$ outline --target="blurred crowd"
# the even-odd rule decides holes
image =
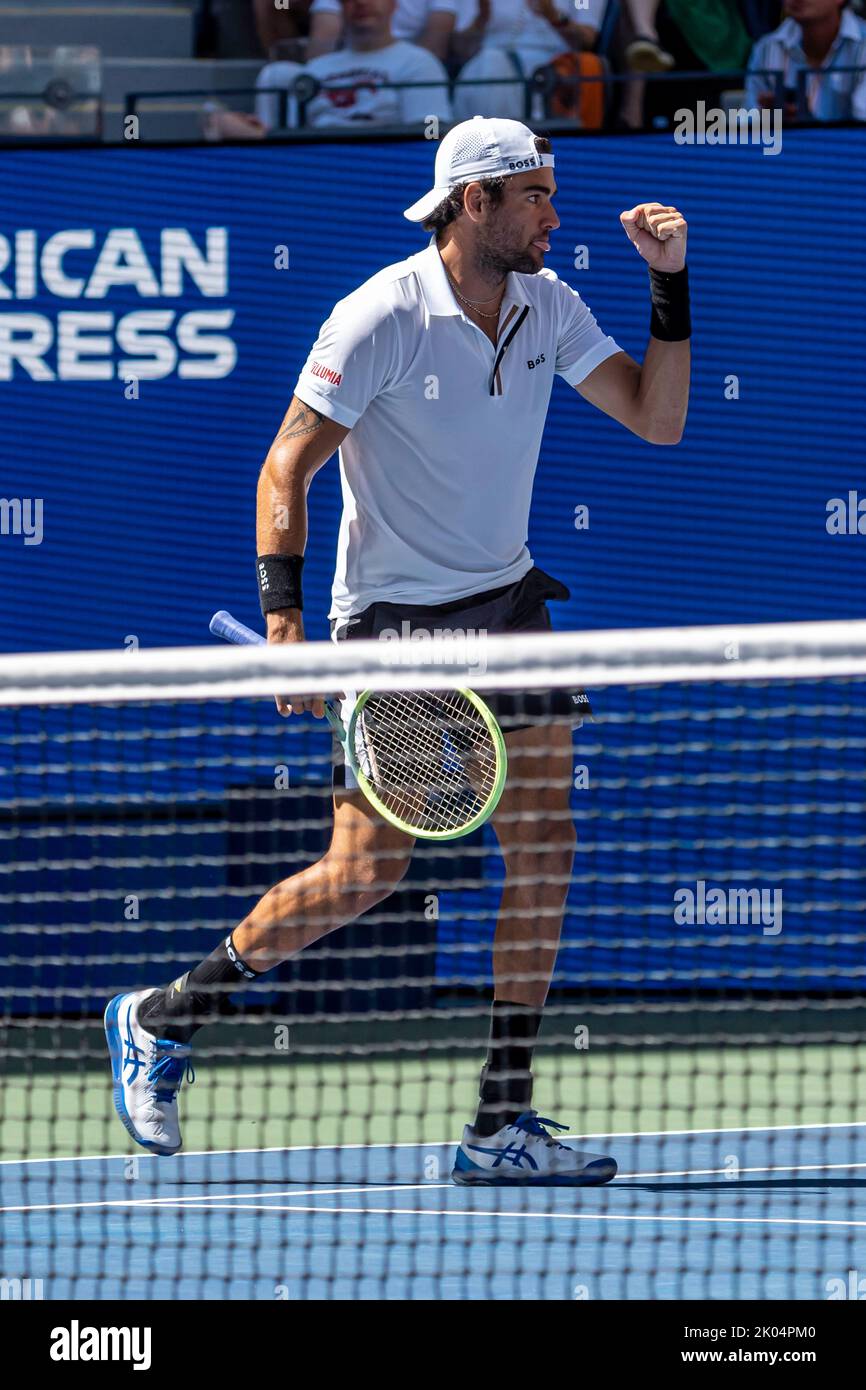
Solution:
[[[481,113],[538,122],[555,120],[590,130],[668,129],[680,110],[778,110],[786,124],[866,119],[866,0],[525,0],[196,0],[194,38],[187,9],[185,45],[174,60],[175,123],[168,138],[264,139],[283,130],[380,127],[421,129],[435,138],[440,127]],[[105,129],[106,110],[118,112],[111,139],[127,138],[118,128],[125,92],[140,86],[134,35],[125,56],[127,87],[106,96],[98,32],[89,47],[0,45],[0,138],[99,136]],[[214,99],[202,100],[212,79]]]
[[[285,0],[255,0],[245,9],[251,27],[239,42],[257,46],[263,57],[255,113],[221,109],[209,112],[206,133],[212,138],[260,138],[285,127],[328,128],[361,123],[394,126],[463,120],[477,113],[527,119],[559,118],[586,128],[655,129],[669,124],[676,110],[697,103],[780,108],[787,121],[866,120],[866,5],[838,0]],[[200,36],[201,52],[221,53],[221,19],[235,0],[203,0]]]

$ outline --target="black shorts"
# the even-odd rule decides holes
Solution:
[[[521,580],[507,586],[436,605],[415,605],[379,601],[351,619],[333,619],[330,630],[335,640],[373,639],[388,631],[408,634],[422,629],[432,637],[443,631],[472,635],[553,631],[547,600],[568,600],[570,591],[560,582],[534,566]],[[540,691],[480,692],[506,735],[541,722],[567,722],[574,728],[593,715],[588,697],[582,690],[560,689]],[[351,771],[346,780],[341,749],[335,765],[334,787],[355,786]]]

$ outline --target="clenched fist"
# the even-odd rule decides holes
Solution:
[[[676,273],[685,267],[688,224],[676,208],[652,202],[638,205],[629,211],[622,213],[620,219],[628,237],[638,252],[651,268],[667,273]]]

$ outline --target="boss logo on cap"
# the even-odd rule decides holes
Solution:
[[[527,168],[536,167],[538,163],[537,157],[530,157],[525,159],[510,161],[508,166],[510,170],[514,171]]]

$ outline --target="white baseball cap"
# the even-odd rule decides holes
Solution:
[[[403,212],[405,217],[412,222],[421,222],[429,216],[455,186],[472,180],[514,175],[532,168],[555,166],[553,154],[540,154],[535,147],[535,136],[527,126],[515,120],[477,116],[454,126],[443,138],[436,153],[433,188]]]

